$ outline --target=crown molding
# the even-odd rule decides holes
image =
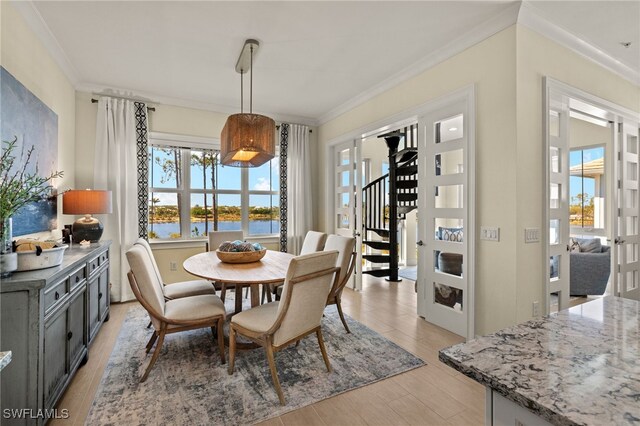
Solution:
[[[378,95],[386,91],[440,63],[458,54],[476,44],[505,29],[516,23],[521,3],[518,1],[503,11],[473,28],[422,59],[414,63],[342,104],[330,110],[319,117],[319,123],[324,124],[368,101]]]
[[[122,97],[138,99],[152,105],[161,105],[174,106],[209,111],[222,114],[234,114],[239,112],[238,108],[212,103],[181,98],[164,96],[148,92],[144,92],[136,90],[110,87],[93,83],[81,83],[76,85],[76,91],[90,93],[95,96],[107,96]],[[315,127],[319,124],[316,119],[300,116],[285,114],[276,114],[268,112],[254,111],[255,113],[266,115],[278,122],[302,124]]]
[[[24,18],[29,28],[33,31],[70,82],[72,86],[76,86],[79,81],[78,73],[61,46],[55,37],[39,12],[31,0],[23,1],[12,0],[12,4]]]
[[[585,41],[561,27],[547,20],[539,10],[529,2],[523,1],[518,18],[518,23],[561,45],[586,58],[630,82],[636,85],[640,85],[640,72],[625,64],[609,55],[595,46]]]

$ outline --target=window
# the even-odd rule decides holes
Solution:
[[[573,233],[584,230],[595,231],[600,230],[604,231],[605,225],[605,167],[604,154],[605,148],[601,146],[590,148],[583,148],[570,151],[570,223]]]
[[[195,143],[191,137],[186,141],[177,136],[169,139],[165,134],[156,138],[152,135],[149,147],[149,212],[148,235],[150,239],[184,239],[205,237],[211,230],[242,230],[246,236],[273,236],[280,232],[279,214],[279,157],[257,168],[239,168],[220,165],[219,150],[203,147],[213,143]]]

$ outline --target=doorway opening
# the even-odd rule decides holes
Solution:
[[[547,313],[562,309],[608,294],[640,299],[638,249],[639,245],[638,226],[639,209],[638,200],[639,180],[638,115],[619,106],[551,79],[545,79],[545,88],[547,156],[546,213],[547,232],[543,234],[547,241],[545,261],[546,275]]]

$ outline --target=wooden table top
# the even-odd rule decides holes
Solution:
[[[197,254],[185,260],[183,264],[184,269],[191,274],[199,277],[222,283],[245,284],[264,284],[284,282],[288,267],[290,262],[294,255],[277,251],[267,250],[266,254],[260,261],[242,264],[233,264],[221,262],[214,251]]]

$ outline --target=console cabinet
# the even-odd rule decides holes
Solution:
[[[75,245],[65,251],[63,263],[59,266],[42,270],[16,273],[0,282],[0,351],[12,350],[13,356],[12,362],[0,372],[0,414],[9,409],[27,409],[27,415],[14,419],[2,418],[2,425],[38,425],[46,423],[48,419],[37,415],[42,410],[53,409],[78,367],[86,362],[89,347],[103,322],[109,319],[109,241],[102,241],[86,247]]]

